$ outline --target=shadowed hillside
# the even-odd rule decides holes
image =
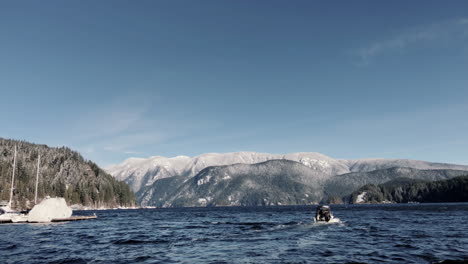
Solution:
[[[350,199],[353,203],[359,200],[358,202],[373,203],[378,203],[386,201],[390,202],[401,203],[415,202],[426,203],[453,202],[468,202],[468,176],[462,176],[444,180],[431,182],[423,180],[404,178],[399,178],[386,183],[377,185],[371,184],[364,186],[352,194]],[[361,196],[360,200],[357,196]]]
[[[105,207],[134,206],[136,202],[134,195],[126,184],[115,179],[91,161],[87,161],[77,152],[66,147],[56,148],[51,148],[45,145],[39,145],[26,142],[0,138],[0,200],[9,200],[15,144],[18,148],[14,193],[13,206],[17,208],[29,208],[33,206],[38,155],[41,155],[40,174],[38,189],[38,200],[47,196],[56,197],[64,197],[69,205],[76,204],[94,208]]]

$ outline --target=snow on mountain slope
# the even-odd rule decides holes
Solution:
[[[443,163],[428,162],[424,161],[403,159],[363,159],[359,160],[339,160],[348,166],[351,172],[367,172],[376,170],[387,169],[397,167],[401,167],[412,168],[421,170],[438,169],[464,170],[468,170],[468,166],[464,165],[460,165]]]
[[[126,160],[121,164],[108,168],[107,171],[117,179],[125,182],[130,185],[131,189],[135,192],[145,185],[151,185],[155,180],[183,174],[184,170],[190,162],[192,158],[185,156],[179,156],[171,158],[167,158],[159,156],[154,156],[147,159],[141,158],[130,158]]]
[[[121,164],[110,167],[106,170],[116,178],[124,181],[129,184],[132,190],[136,192],[145,186],[152,185],[156,180],[174,176],[180,176],[193,177],[203,169],[211,166],[230,165],[239,163],[248,164],[253,164],[271,160],[282,159],[290,160],[298,162],[325,175],[335,175],[350,172],[347,165],[340,161],[319,153],[293,153],[284,155],[280,154],[275,154],[251,152],[235,152],[233,153],[209,153],[200,155],[192,158],[185,156],[179,156],[172,158],[167,158],[159,156],[151,157],[147,159],[137,158],[132,158],[128,159]]]
[[[343,174],[351,172],[366,172],[397,167],[404,167],[418,169],[422,170],[427,169],[439,169],[468,170],[468,166],[403,159],[374,159],[352,160],[338,160],[319,153],[308,152],[285,154],[275,154],[251,152],[234,152],[232,153],[207,153],[195,157],[181,156],[170,158],[155,156],[148,158],[130,158],[118,165],[107,168],[107,171],[117,179],[125,181],[135,193],[146,186],[150,186],[157,180],[174,176],[182,176],[190,178],[194,176],[207,167],[214,166],[230,165],[239,163],[246,164],[254,164],[272,160],[289,160],[298,162],[312,169],[325,176],[330,176]]]
[[[155,193],[148,192],[140,196],[142,206],[148,205],[160,207],[197,206],[248,206],[271,205],[309,204],[319,202],[323,196],[323,185],[328,176],[321,172],[294,161],[282,159],[277,159],[254,164],[237,164],[222,166],[214,166],[207,168],[178,186],[168,186],[169,194],[160,199],[162,193],[157,191],[158,187],[148,188],[149,192],[155,189]],[[173,177],[169,179],[176,180],[180,177]],[[167,179],[155,182],[159,183]],[[328,178],[333,177],[329,174]]]

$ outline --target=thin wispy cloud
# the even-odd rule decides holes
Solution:
[[[89,155],[95,155],[107,152],[130,154],[138,154],[141,153],[135,149],[146,144],[155,144],[165,139],[164,133],[157,125],[151,112],[154,108],[153,102],[157,100],[151,95],[132,96],[116,97],[108,102],[83,111],[81,115],[75,118],[71,126],[70,136],[78,149]]]
[[[100,105],[94,108],[88,109],[82,112],[81,116],[77,117],[73,125],[72,125],[75,136],[76,134],[80,139],[91,140],[97,138],[110,136],[118,134],[134,126],[142,121],[146,113],[152,108],[145,98],[140,102],[133,102],[125,100],[125,98],[118,98],[113,100],[109,103]]]
[[[359,58],[358,65],[367,65],[375,58],[386,53],[391,52],[400,51],[411,47],[429,43],[436,44],[464,43],[468,43],[468,18],[459,18],[415,27],[404,30],[390,36],[388,38],[376,41],[359,49],[355,53]]]
[[[133,149],[145,145],[150,145],[159,143],[163,142],[166,138],[166,136],[160,132],[152,131],[148,132],[144,132],[132,133],[124,135],[115,136],[104,141],[100,143],[103,147],[104,150],[109,151],[115,151],[124,153],[129,154],[136,154],[140,152]]]

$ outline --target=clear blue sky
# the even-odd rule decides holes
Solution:
[[[251,151],[281,153],[309,151],[320,152],[336,158],[403,158],[468,164],[468,1],[242,1],[105,1],[0,1],[0,137],[19,139],[56,146],[68,146],[103,166],[120,162],[129,157],[193,155],[209,152]]]

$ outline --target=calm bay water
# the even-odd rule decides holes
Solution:
[[[0,263],[380,263],[434,263],[450,260],[468,260],[468,204],[421,204],[332,206],[334,215],[342,220],[339,224],[313,225],[312,220],[315,206],[296,206],[241,208],[198,208],[119,210],[95,211],[99,219],[86,221],[48,224],[16,224],[0,225]],[[86,211],[74,214],[88,214],[93,212]]]

